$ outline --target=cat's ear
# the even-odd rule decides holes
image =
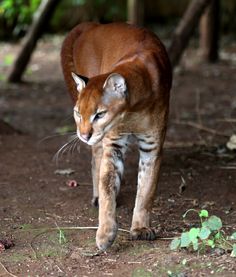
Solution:
[[[88,78],[80,75],[78,75],[73,72],[71,74],[73,79],[74,79],[75,82],[77,87],[77,91],[80,93],[85,87],[89,80]]]
[[[122,98],[126,97],[127,88],[125,78],[121,75],[117,73],[111,73],[107,78],[103,86],[104,91],[107,92],[115,94],[116,97]]]

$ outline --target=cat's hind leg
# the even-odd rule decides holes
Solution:
[[[161,161],[161,153],[162,143],[157,138],[148,136],[141,136],[138,138],[140,157],[139,164],[138,183],[136,199],[133,214],[131,230],[131,239],[152,240],[157,237],[157,232],[155,228],[150,228],[150,214],[152,206],[156,191]]]

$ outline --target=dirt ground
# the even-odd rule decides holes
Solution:
[[[53,158],[60,147],[68,141],[69,135],[57,135],[66,132],[70,132],[73,125],[71,101],[66,92],[59,64],[59,51],[61,43],[61,37],[43,39],[39,44],[25,76],[26,82],[19,85],[7,84],[3,81],[20,46],[0,43],[0,116],[21,133],[0,135],[0,239],[10,239],[15,245],[0,253],[0,276],[120,276],[131,276],[135,277],[158,276],[184,277],[189,276],[236,276],[236,260],[227,253],[216,251],[199,254],[185,250],[173,252],[169,248],[170,238],[180,234],[184,230],[194,225],[196,218],[190,216],[184,223],[182,217],[185,211],[191,208],[199,209],[204,208],[223,219],[225,233],[229,234],[236,229],[236,161],[235,152],[231,152],[224,146],[231,135],[236,133],[236,45],[231,45],[221,51],[221,60],[220,64],[208,65],[200,63],[195,49],[189,49],[182,62],[175,72],[172,93],[170,118],[160,179],[152,217],[152,225],[160,228],[161,238],[153,242],[137,241],[130,241],[127,233],[120,232],[113,246],[105,253],[96,256],[95,230],[60,230],[60,227],[97,227],[97,210],[91,206],[92,190],[90,168],[90,149],[82,143],[73,151],[61,154],[56,162]],[[118,201],[117,216],[120,228],[129,230],[136,189],[137,154],[134,146],[128,153],[125,179]],[[71,169],[75,171],[70,175],[58,175],[55,171],[59,169]],[[67,182],[72,179],[78,181],[78,186],[74,188],[67,187]]]

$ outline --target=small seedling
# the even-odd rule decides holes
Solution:
[[[132,276],[133,277],[152,277],[152,273],[147,270],[148,269],[142,268],[137,268],[133,271]]]
[[[64,231],[62,229],[58,229],[59,235],[59,244],[63,244],[66,243],[67,240],[66,239]]]
[[[189,209],[183,216],[184,219],[189,212],[194,212],[198,214],[200,221],[198,227],[193,227],[186,231],[182,232],[181,236],[175,238],[171,241],[170,248],[172,250],[176,250],[182,248],[194,249],[194,251],[203,252],[208,248],[219,248],[224,250],[231,251],[231,256],[236,258],[236,243],[233,243],[233,241],[236,241],[236,231],[229,237],[227,237],[222,229],[223,226],[220,218],[214,215],[210,216],[207,210],[202,210],[198,211],[194,209]]]

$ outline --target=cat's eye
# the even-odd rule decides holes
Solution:
[[[107,112],[105,109],[104,111],[103,111],[96,113],[96,114],[94,118],[94,120],[97,120],[103,118]]]

